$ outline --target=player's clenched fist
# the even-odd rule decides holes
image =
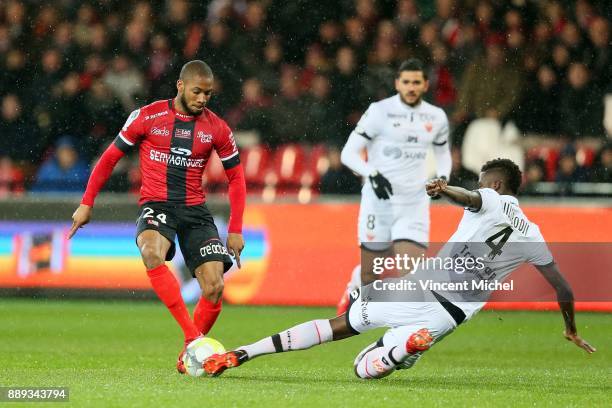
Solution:
[[[446,178],[437,178],[433,179],[426,184],[426,191],[429,196],[433,198],[439,198],[440,194],[446,189],[447,183]]]
[[[91,217],[92,207],[84,204],[81,204],[74,213],[72,217],[73,221],[69,234],[68,239],[72,238],[79,228],[88,223],[89,223]]]

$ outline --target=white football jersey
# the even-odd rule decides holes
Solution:
[[[458,272],[456,266],[454,271],[446,270],[447,276],[439,279],[453,282],[468,281],[473,290],[471,282],[488,281],[503,282],[511,272],[524,263],[536,265],[547,265],[553,263],[553,257],[537,225],[529,220],[522,211],[515,196],[501,195],[491,188],[478,189],[482,198],[482,208],[477,212],[466,209],[462,219],[456,231],[438,254],[442,259],[454,258],[473,259],[480,257],[483,267]],[[435,291],[463,309],[468,318],[482,308],[492,292],[491,290],[477,290]]]
[[[392,199],[399,199],[403,196],[425,195],[424,185],[428,177],[426,162],[427,153],[432,144],[441,145],[448,143],[449,129],[447,116],[443,110],[425,101],[413,108],[402,102],[400,96],[396,95],[371,104],[356,126],[355,132],[369,140],[366,148],[367,152],[368,162],[391,182],[394,192]]]

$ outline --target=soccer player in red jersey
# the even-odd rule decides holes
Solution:
[[[177,84],[177,96],[173,99],[157,101],[132,112],[115,140],[102,155],[92,172],[80,205],[73,215],[73,223],[69,234],[70,238],[84,225],[90,221],[95,198],[110,176],[115,165],[134,146],[138,145],[142,178],[136,240],[153,289],[183,330],[185,346],[194,339],[209,332],[220,312],[223,287],[223,274],[232,266],[231,254],[240,268],[240,255],[243,248],[242,223],[246,193],[246,185],[237,147],[231,131],[225,121],[205,107],[213,93],[213,72],[204,61],[194,60],[183,65]],[[202,174],[214,148],[223,164],[229,183],[230,214],[227,243],[223,246],[212,216],[206,206],[201,183]],[[174,257],[176,235],[188,267],[202,288],[202,296],[195,308],[193,321],[181,296],[179,284],[165,263]],[[185,372],[181,359],[184,347],[176,367],[179,372]]]

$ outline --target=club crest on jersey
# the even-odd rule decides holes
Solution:
[[[211,143],[212,141],[212,135],[204,133],[203,131],[198,131],[197,136],[200,139],[201,143]]]
[[[426,124],[425,122],[425,126],[424,124],[426,130],[428,131],[426,132],[431,132],[433,128],[433,124],[431,122],[427,122]]]
[[[130,115],[126,121],[122,129],[123,131],[127,131],[128,127],[134,122],[139,115],[140,113],[140,109],[135,109]]]
[[[179,147],[172,147],[171,150],[172,153],[183,156],[191,156],[192,152],[191,150],[185,148]]]
[[[188,129],[179,128],[175,129],[175,137],[177,138],[190,139],[191,137],[191,130],[189,129]]]

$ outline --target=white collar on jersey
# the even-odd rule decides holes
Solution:
[[[399,94],[400,93],[397,93],[394,98],[395,98],[396,103],[405,109],[409,110],[410,111],[416,111],[420,109],[423,105],[424,100],[423,102],[422,98],[421,101],[417,106],[413,107],[403,102]]]

